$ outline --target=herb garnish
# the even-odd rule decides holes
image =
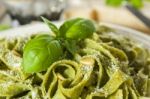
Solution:
[[[43,16],[42,18],[44,21],[49,27],[55,35],[55,36],[46,35],[42,35],[38,36],[31,40],[27,42],[27,43],[24,48],[23,55],[23,63],[22,61],[23,70],[28,73],[40,72],[45,70],[54,62],[60,59],[63,54],[63,50],[62,41],[67,42],[72,40],[76,42],[77,42],[82,39],[92,36],[95,30],[94,24],[89,20],[87,19],[78,18],[69,20],[65,22],[61,25],[59,29],[51,22],[45,18]],[[70,50],[68,47],[68,45],[66,45],[66,49]],[[73,52],[72,50],[71,52]]]

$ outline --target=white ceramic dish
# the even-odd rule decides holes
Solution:
[[[143,45],[145,45],[143,46],[150,49],[150,35],[147,34],[149,33],[145,34],[139,31],[126,27],[121,26],[119,25],[107,23],[99,23],[101,24],[112,28],[118,31],[116,32],[127,37],[132,38],[138,42],[136,43],[139,43]]]
[[[23,26],[16,28],[11,29],[1,32],[0,33],[0,38],[12,38],[21,36],[22,37],[38,33],[42,33],[50,31],[50,29],[43,23],[34,23],[36,24],[31,24]],[[121,34],[134,39],[138,41],[136,42],[138,42],[144,45],[144,47],[149,48],[150,50],[150,36],[138,31],[125,27],[114,24],[106,23],[100,23],[100,24],[113,28],[117,30],[117,33]],[[63,22],[54,22],[57,26],[61,26],[59,25]]]

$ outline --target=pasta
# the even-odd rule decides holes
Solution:
[[[50,66],[49,66],[48,70],[37,73],[24,73],[20,65],[22,61],[23,48],[27,41],[35,37],[36,35],[26,38],[17,38],[13,40],[9,41],[6,39],[1,39],[0,42],[0,99],[149,99],[150,95],[150,52],[142,46],[134,41],[126,37],[116,34],[115,31],[103,26],[99,26],[97,30],[92,37],[83,40],[79,42],[78,46],[78,50],[71,55],[70,51],[65,50],[64,57],[61,59],[55,62]]]

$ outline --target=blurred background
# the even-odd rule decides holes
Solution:
[[[133,8],[138,11],[144,16],[148,19],[150,19],[150,0],[0,0],[0,31],[3,31],[12,28],[16,28],[22,26],[20,25],[35,24],[41,21],[42,21],[40,17],[40,16],[44,16],[52,21],[61,21],[72,18],[77,17],[82,17],[94,20],[98,23],[100,22],[104,22],[108,23],[117,24],[135,29],[141,31],[145,33],[150,34],[150,26],[146,24],[150,24],[150,23],[145,24],[137,15],[133,14],[134,12],[130,11],[127,7],[127,5],[129,5]]]

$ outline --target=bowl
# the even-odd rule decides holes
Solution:
[[[46,24],[42,23],[35,23],[33,24],[32,24],[21,26],[20,27],[7,30],[0,32],[0,38],[11,38],[20,37],[18,36],[22,37],[29,36],[33,34],[41,33],[45,33],[50,32],[50,30]],[[100,23],[100,25],[102,25],[107,26],[116,30],[116,33],[123,35],[127,37],[132,38],[138,42],[139,43],[143,45],[145,45],[143,46],[150,49],[150,35],[145,34],[139,31],[126,27],[114,24],[108,23]],[[56,21],[52,23],[56,24],[59,27],[60,26],[62,22],[61,22]]]

